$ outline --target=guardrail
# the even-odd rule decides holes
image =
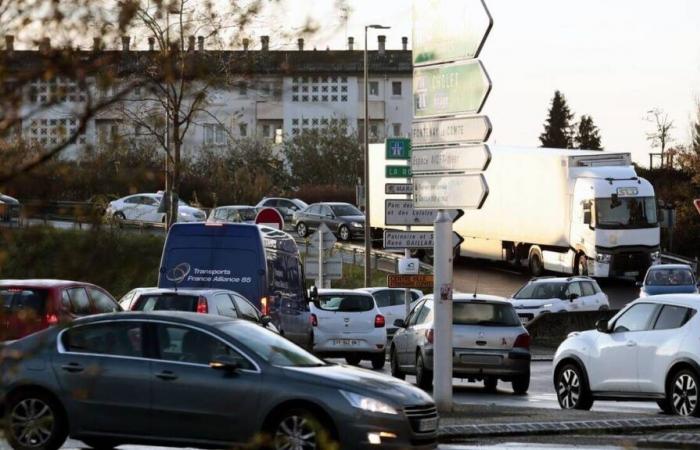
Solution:
[[[661,252],[661,258],[662,262],[678,263],[682,264],[686,264],[690,265],[694,272],[698,275],[698,266],[699,266],[697,257],[693,259],[679,255],[674,254],[666,252]]]

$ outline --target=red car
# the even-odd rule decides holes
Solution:
[[[0,280],[0,341],[15,340],[46,328],[55,324],[67,322],[80,317],[94,314],[121,311],[122,309],[110,294],[100,287],[88,283],[72,281],[44,279],[46,280]]]

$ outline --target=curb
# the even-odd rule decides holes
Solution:
[[[700,434],[696,433],[668,433],[640,440],[636,443],[639,447],[652,448],[663,448],[686,449],[695,449],[700,448]]]
[[[609,420],[576,421],[546,422],[510,423],[485,424],[481,425],[461,425],[443,426],[439,428],[438,437],[441,442],[457,442],[468,439],[486,437],[501,437],[508,436],[565,434],[581,432],[617,432],[628,431],[657,430],[669,428],[679,429],[700,428],[700,420],[694,418],[678,417],[670,418],[653,418]]]

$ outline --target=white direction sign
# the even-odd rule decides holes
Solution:
[[[466,145],[437,148],[414,149],[412,153],[411,165],[411,169],[414,176],[419,172],[447,172],[480,171],[485,170],[489,163],[491,158],[491,154],[488,147],[482,143],[478,145]]]
[[[323,260],[323,278],[326,279],[335,280],[342,279],[343,273],[343,261],[341,255],[337,255]],[[318,258],[306,258],[304,265],[304,271],[307,278],[316,277],[318,276],[318,271],[319,263]]]
[[[434,231],[398,231],[384,230],[384,249],[403,249],[408,248],[413,249],[430,248],[434,247]],[[453,248],[458,247],[463,241],[462,237],[454,231],[452,234],[452,244]]]
[[[385,186],[385,194],[409,195],[413,193],[413,184],[409,183],[386,183]]]
[[[402,225],[407,226],[433,225],[438,212],[437,210],[419,209],[414,208],[413,200],[407,199],[401,199],[397,200],[387,199],[385,202],[385,225],[390,226]],[[449,210],[448,212],[453,222],[459,219],[463,214],[463,210]]]
[[[442,209],[456,209],[460,208],[473,209],[480,209],[488,194],[488,187],[483,174],[463,174],[461,175],[441,175],[417,176],[413,177],[414,187],[413,199],[415,208]]]
[[[416,146],[439,144],[468,142],[471,143],[478,143],[486,141],[490,135],[492,128],[491,123],[487,116],[481,115],[473,116],[419,120],[414,121],[412,125],[412,145],[415,150]]]

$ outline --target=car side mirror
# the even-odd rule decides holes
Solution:
[[[209,367],[216,370],[221,370],[228,373],[235,373],[240,367],[238,361],[228,356],[222,355],[216,357],[209,363]]]
[[[596,330],[602,333],[606,334],[610,333],[608,321],[604,319],[601,319],[596,322]]]
[[[569,301],[573,302],[575,300],[580,297],[579,296],[579,295],[575,293],[570,293],[568,297]]]
[[[260,317],[260,323],[265,327],[271,323],[272,321],[272,320],[271,316],[267,315],[264,315]]]
[[[404,328],[406,327],[406,323],[405,322],[403,319],[396,319],[394,322],[394,326],[398,327],[399,328]]]

